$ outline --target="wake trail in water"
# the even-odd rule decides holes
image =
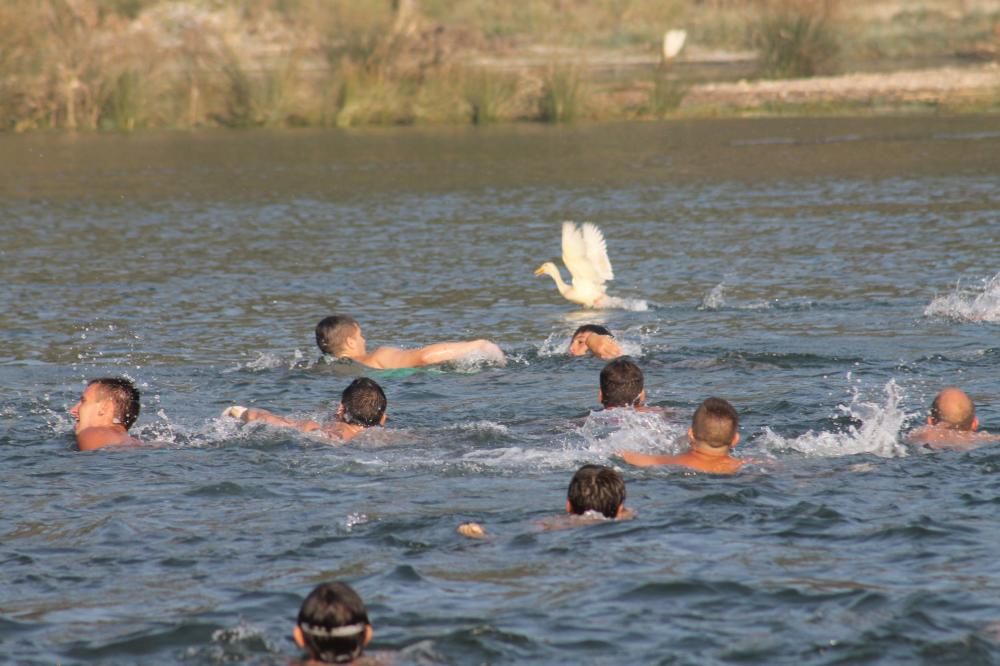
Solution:
[[[646,300],[640,299],[625,298],[609,296],[605,296],[598,305],[595,305],[595,309],[617,309],[638,312],[648,311],[649,306]]]
[[[955,290],[950,294],[934,298],[925,308],[924,315],[930,317],[941,317],[960,321],[996,323],[1000,321],[1000,271],[991,278],[985,281],[981,289],[969,289],[956,285]]]
[[[900,441],[900,433],[909,416],[899,406],[903,392],[893,379],[884,386],[885,399],[884,403],[863,400],[856,390],[849,405],[838,405],[838,410],[861,425],[850,425],[846,430],[837,432],[818,432],[810,431],[793,438],[784,438],[765,426],[762,436],[757,440],[758,447],[770,453],[792,450],[805,454],[810,457],[835,457],[860,454],[871,454],[883,457],[902,457],[907,455],[907,448]]]

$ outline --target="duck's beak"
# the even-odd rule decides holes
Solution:
[[[544,266],[540,266],[539,268],[534,271],[534,276],[539,276],[544,274]]]

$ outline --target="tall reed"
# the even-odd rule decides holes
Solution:
[[[579,70],[573,65],[558,64],[549,67],[543,77],[541,90],[538,100],[538,119],[544,122],[555,123],[567,123],[572,122],[578,118],[582,111],[584,103],[584,99]]]
[[[466,73],[463,89],[463,96],[468,108],[468,118],[474,126],[496,122],[506,114],[512,103],[518,91],[518,78],[514,75],[501,72],[494,72],[486,70],[479,70]]]
[[[669,72],[669,68],[660,67],[654,71],[648,99],[648,113],[656,118],[663,118],[677,110],[688,92],[689,86]]]
[[[807,77],[832,71],[834,60],[840,49],[835,23],[835,14],[840,0],[766,0],[763,4],[755,35],[755,43],[760,53],[760,71],[765,76],[781,78]]]

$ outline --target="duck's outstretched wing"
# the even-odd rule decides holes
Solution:
[[[562,229],[562,256],[564,264],[572,275],[574,284],[585,282],[600,286],[605,282],[614,278],[612,267],[607,255],[606,243],[602,233],[596,225],[588,222],[578,227],[573,222],[564,222]]]

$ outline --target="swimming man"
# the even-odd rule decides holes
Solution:
[[[645,406],[646,394],[644,387],[644,377],[640,368],[632,361],[623,357],[612,361],[605,365],[600,374],[600,386],[598,394],[598,399],[605,409],[624,408],[629,408],[642,412],[665,413],[662,408]]]
[[[983,431],[978,431],[979,423],[974,404],[967,394],[956,387],[952,386],[945,388],[937,395],[932,403],[926,425],[909,433],[906,439],[909,443],[926,445],[930,448],[942,449],[967,450],[983,444],[1000,442],[1000,436]]]
[[[540,526],[546,530],[561,529],[611,519],[627,520],[635,517],[635,512],[624,505],[626,494],[625,482],[618,472],[608,467],[590,464],[580,467],[572,478],[567,490],[566,511],[567,515],[541,521]],[[459,534],[471,538],[484,538],[487,532],[476,522],[460,524],[457,530]]]
[[[437,364],[458,360],[476,352],[503,362],[505,356],[496,343],[483,339],[461,342],[443,342],[409,350],[392,347],[380,347],[369,353],[366,349],[366,341],[357,320],[345,315],[335,315],[324,318],[317,324],[315,334],[318,347],[325,354],[338,358],[347,358],[366,366],[377,369],[393,369],[417,367]]]
[[[568,351],[571,356],[582,356],[590,353],[603,360],[611,360],[622,356],[622,350],[610,330],[602,326],[594,324],[585,324],[576,329],[572,337]]]
[[[687,434],[689,447],[687,451],[678,455],[653,455],[630,451],[624,451],[619,454],[627,463],[638,466],[674,465],[714,474],[732,474],[738,471],[742,465],[742,461],[731,456],[731,450],[739,441],[737,412],[728,401],[713,397],[705,400],[696,410]]]
[[[310,660],[322,663],[355,663],[372,637],[373,632],[364,603],[356,592],[347,584],[340,582],[322,583],[314,588],[301,605],[293,632],[293,639],[297,645],[308,653]]]
[[[293,428],[303,432],[318,432],[328,438],[345,442],[371,427],[384,425],[387,418],[386,412],[387,400],[384,391],[375,381],[362,377],[354,380],[343,392],[333,421],[325,424],[310,420],[299,420],[277,415],[263,409],[234,406],[224,411],[223,415],[243,420],[244,422],[259,421],[275,426]]]
[[[133,446],[142,445],[141,441],[128,435],[128,429],[136,422],[140,409],[140,393],[131,381],[125,378],[106,377],[92,380],[87,385],[78,402],[69,410],[75,421],[75,432],[78,449],[83,452],[110,446]]]

